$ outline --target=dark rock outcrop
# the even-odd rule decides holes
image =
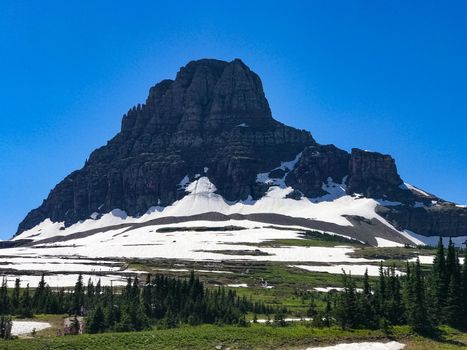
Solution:
[[[339,149],[333,145],[315,145],[305,148],[298,162],[293,170],[286,176],[286,184],[300,191],[307,197],[319,197],[327,193],[322,189],[323,183],[327,182],[328,178],[337,183],[341,183],[349,173],[349,153]]]
[[[31,228],[48,218],[68,225],[87,218],[93,213],[106,213],[118,207],[133,216],[145,213],[151,206],[168,205],[185,195],[185,188],[179,184],[187,175],[190,180],[206,174],[224,198],[231,201],[262,197],[269,185],[255,181],[257,174],[270,171],[269,178],[285,179],[286,184],[294,188],[289,198],[316,197],[326,194],[322,185],[330,179],[337,183],[345,182],[348,194],[361,194],[368,197],[402,202],[400,206],[377,208],[385,218],[403,228],[408,228],[421,234],[467,235],[467,209],[453,206],[414,208],[414,202],[430,206],[433,199],[403,188],[394,160],[389,155],[353,149],[351,154],[332,145],[318,145],[309,132],[287,126],[273,119],[260,78],[239,59],[229,62],[207,59],[190,62],[177,73],[175,80],[163,80],[150,89],[146,102],[131,109],[123,117],[120,132],[104,146],[94,151],[81,169],[70,174],[52,190],[39,208],[32,210],[20,224],[17,233]],[[278,169],[282,161],[293,160],[301,151],[302,155],[293,169]]]
[[[377,207],[377,212],[395,225],[398,229],[407,229],[421,235],[432,236],[442,235],[454,237],[467,235],[467,208],[458,207],[450,203],[443,203],[438,205],[418,207],[408,206]]]
[[[245,199],[250,195],[254,198],[260,197],[266,188],[256,182],[256,174],[274,168],[283,160],[292,159],[307,146],[316,144],[309,132],[289,127],[273,119],[259,77],[238,59],[229,63],[216,60],[201,60],[191,62],[180,70],[175,80],[165,80],[151,88],[146,103],[133,108],[123,117],[121,132],[104,146],[94,151],[82,169],[72,173],[54,188],[40,207],[30,212],[19,226],[18,233],[31,228],[47,218],[56,221],[64,221],[66,225],[88,218],[93,212],[104,213],[116,208],[124,210],[130,215],[142,214],[155,205],[168,205],[185,194],[178,184],[187,174],[192,180],[196,174],[206,173],[218,189],[219,193],[229,200]]]
[[[349,167],[349,174],[348,189],[349,193],[359,193],[366,197],[379,198],[383,198],[400,191],[399,187],[403,182],[397,172],[394,159],[390,156],[375,152],[369,152],[354,148],[351,153]]]

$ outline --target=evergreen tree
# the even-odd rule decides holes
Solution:
[[[40,281],[37,287],[34,292],[33,299],[33,307],[35,311],[36,312],[40,312],[44,310],[46,302],[45,298],[46,298],[45,292],[46,288],[45,277],[43,273],[40,280]]]
[[[407,281],[407,295],[406,299],[407,307],[407,320],[409,325],[417,332],[426,333],[432,331],[432,326],[427,311],[425,299],[425,287],[419,259],[417,259],[410,277]]]
[[[368,270],[367,268],[364,275],[363,286],[363,291],[360,297],[360,313],[362,316],[361,320],[364,326],[368,328],[376,328],[377,324],[376,315],[374,305],[374,299],[369,281]]]
[[[463,328],[467,330],[467,241],[466,244],[464,251],[464,261],[462,269],[461,277],[462,295],[462,301],[461,306],[463,314],[462,320]]]
[[[84,307],[84,292],[83,279],[82,274],[79,274],[78,279],[75,285],[73,293],[73,297],[72,312],[76,315],[81,315],[83,307]]]
[[[6,315],[9,313],[10,309],[10,303],[8,293],[7,283],[7,279],[5,275],[2,280],[2,283],[0,289],[0,315]]]
[[[20,306],[20,280],[21,279],[17,278],[15,280],[15,285],[12,296],[12,307],[15,311],[16,313]]]
[[[21,304],[20,308],[20,312],[18,314],[19,316],[24,317],[32,317],[33,314],[32,309],[32,301],[30,296],[29,285],[28,283],[23,293],[20,304]]]
[[[443,313],[447,296],[447,292],[448,284],[447,280],[446,261],[443,241],[442,237],[439,237],[436,254],[433,261],[432,274],[431,280],[432,284],[431,290],[428,296],[432,299],[432,313],[434,318],[439,322],[444,322],[444,315]]]
[[[447,297],[444,310],[445,319],[448,324],[454,327],[460,327],[462,324],[463,311],[462,304],[463,304],[462,297],[462,278],[458,255],[452,240],[450,239],[448,248],[448,252],[446,266],[449,281]]]
[[[105,316],[101,306],[99,305],[98,305],[92,314],[87,318],[86,323],[86,331],[89,333],[100,333],[105,331],[107,327],[105,320]]]
[[[358,321],[359,313],[355,287],[354,282],[351,277],[346,274],[344,270],[342,276],[343,280],[344,290],[339,296],[336,311],[335,309],[336,317],[339,322],[342,329],[352,328],[356,328],[358,325]]]
[[[143,300],[143,305],[145,312],[145,313],[149,318],[152,314],[152,306],[151,308],[152,295],[151,276],[152,275],[148,274],[146,280],[146,282],[143,288],[142,296]]]

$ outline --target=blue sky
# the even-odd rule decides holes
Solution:
[[[164,78],[173,78],[178,69],[190,60],[208,57],[229,60],[238,57],[260,75],[275,118],[293,126],[310,130],[319,143],[333,143],[346,150],[355,147],[389,153],[396,159],[399,172],[404,180],[451,201],[467,204],[467,2],[415,1],[204,1],[200,2],[114,1],[2,1],[0,9],[0,239],[8,238],[28,211],[41,203],[54,185],[70,172],[81,167],[90,152],[110,139],[119,129],[122,115],[132,106],[145,100],[149,87]]]

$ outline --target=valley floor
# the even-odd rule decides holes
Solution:
[[[394,327],[389,337],[381,331],[361,330],[355,330],[343,331],[338,328],[313,328],[304,323],[299,324],[291,324],[285,327],[276,327],[271,325],[255,324],[248,327],[222,326],[205,325],[201,326],[185,326],[174,329],[127,333],[111,333],[90,335],[68,336],[57,337],[53,336],[41,336],[40,331],[35,338],[23,338],[0,342],[0,349],[10,350],[61,349],[73,350],[84,349],[114,350],[125,349],[188,349],[192,350],[211,349],[271,349],[296,350],[327,346],[332,344],[341,343],[375,342],[384,343],[395,341],[405,345],[404,350],[454,350],[467,349],[467,333],[462,333],[449,328],[443,328],[441,336],[437,339],[430,339],[412,334],[408,327]]]

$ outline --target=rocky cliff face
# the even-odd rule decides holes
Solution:
[[[425,209],[423,213],[410,207],[415,203],[431,205],[432,199],[400,187],[403,183],[397,172],[395,162],[390,156],[354,149],[350,154],[332,145],[318,145],[309,132],[287,126],[273,119],[260,78],[238,59],[231,62],[206,59],[191,62],[180,70],[174,80],[163,80],[150,89],[146,102],[131,109],[122,119],[121,131],[105,145],[92,153],[83,168],[70,174],[52,190],[40,207],[31,211],[19,226],[18,233],[33,227],[49,217],[52,221],[63,221],[68,225],[87,218],[94,213],[100,214],[119,208],[134,216],[144,214],[151,206],[167,206],[185,195],[184,183],[206,174],[225,199],[232,201],[243,200],[249,197],[256,199],[263,196],[269,185],[257,181],[257,174],[273,170],[269,176],[284,177],[287,185],[293,187],[300,196],[317,197],[327,194],[322,184],[330,180],[345,185],[349,194],[357,193],[367,197],[400,201],[404,205],[382,209],[383,215],[403,228],[414,228],[418,233],[452,235],[467,234],[466,208],[451,209],[452,205],[444,205],[443,210]],[[276,169],[281,163],[295,158],[301,152],[294,169]]]

